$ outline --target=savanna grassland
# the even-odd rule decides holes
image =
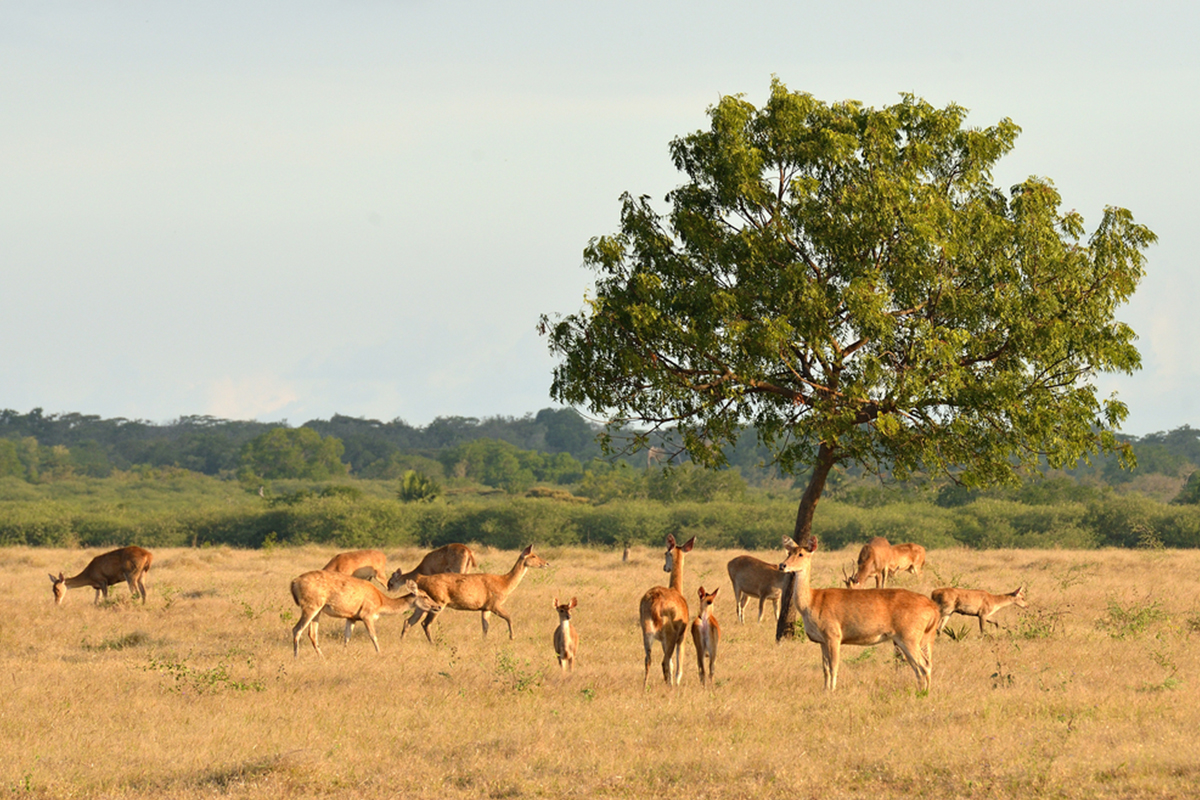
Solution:
[[[714,689],[701,688],[689,639],[682,687],[664,688],[656,649],[649,690],[644,691],[637,606],[644,589],[665,582],[660,551],[635,548],[626,563],[618,550],[539,548],[551,567],[531,572],[509,601],[517,637],[510,642],[500,619],[483,640],[477,613],[444,611],[431,646],[417,629],[402,640],[400,617],[379,621],[380,656],[359,626],[348,648],[341,647],[341,621],[322,618],[323,660],[305,640],[295,660],[289,633],[298,616],[287,587],[294,575],[323,565],[335,550],[316,546],[239,550],[221,547],[158,549],[148,579],[149,603],[132,602],[125,584],[112,587],[109,602],[93,608],[91,589],[72,590],[63,608],[53,605],[47,572],[75,574],[100,550],[0,548],[0,682],[0,795],[135,798],[391,796],[423,797],[797,797],[1060,798],[1194,796],[1200,776],[1200,552],[1193,550],[1012,551],[931,550],[923,577],[900,576],[898,585],[925,592],[948,583],[1005,592],[1026,585],[1029,609],[1006,608],[994,615],[1001,627],[981,638],[974,618],[955,617],[935,646],[932,691],[919,696],[912,672],[885,647],[845,649],[836,693],[823,692],[819,646],[802,640],[775,644],[773,623],[738,625],[724,563],[740,551],[705,551],[702,540],[685,562],[684,594],[693,606],[698,586],[721,586],[715,608],[723,629]],[[561,676],[551,650],[554,597],[576,596],[580,651],[575,674]],[[816,553],[815,584],[832,586],[855,549]],[[481,549],[482,571],[507,572],[517,553]],[[412,567],[421,550],[388,550],[389,565]]]

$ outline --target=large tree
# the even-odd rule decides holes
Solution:
[[[589,241],[584,262],[596,272],[595,292],[579,313],[541,321],[552,352],[558,355],[551,396],[640,431],[634,443],[646,444],[650,433],[674,435],[693,461],[719,466],[723,447],[751,427],[785,470],[809,474],[792,535],[803,542],[832,467],[852,462],[902,478],[918,471],[949,476],[969,487],[1010,482],[1045,459],[1054,468],[1119,446],[1112,432],[1128,412],[1116,398],[1098,399],[1094,378],[1101,371],[1131,372],[1141,365],[1133,330],[1113,316],[1143,277],[1144,251],[1156,236],[1124,209],[1110,206],[1087,241],[1080,214],[1060,209],[1061,198],[1049,179],[1031,178],[1004,192],[992,184],[992,167],[1013,145],[1020,129],[1008,118],[984,129],[965,127],[966,109],[952,104],[940,110],[911,95],[878,110],[853,101],[828,104],[775,82],[763,108],[729,95],[708,110],[712,126],[671,142],[672,160],[687,180],[665,198],[670,210],[661,215],[646,197],[622,196],[620,232]]]

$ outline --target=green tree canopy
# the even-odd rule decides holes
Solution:
[[[1128,411],[1116,398],[1098,399],[1093,376],[1102,371],[1132,372],[1141,365],[1132,330],[1113,316],[1143,277],[1144,251],[1156,237],[1122,208],[1108,207],[1089,238],[1079,213],[1060,210],[1060,196],[1049,179],[1031,178],[1005,192],[992,185],[992,166],[1013,147],[1019,128],[1008,118],[984,129],[964,127],[967,110],[954,104],[939,110],[913,95],[878,110],[853,101],[827,104],[775,81],[762,109],[732,95],[708,109],[712,127],[673,140],[670,153],[687,180],[666,197],[670,210],[661,215],[646,197],[623,196],[619,232],[590,240],[583,257],[596,274],[595,293],[579,313],[540,322],[552,352],[561,358],[550,389],[555,400],[587,409],[619,426],[640,424],[635,446],[669,433],[697,464],[720,465],[725,448],[750,424],[783,470],[810,472],[794,529],[797,539],[810,533],[812,516],[832,467],[849,462],[904,478],[917,471],[947,475],[969,487],[1016,482],[1021,469],[1069,465],[1083,455],[1120,448],[1113,432]]]
[[[278,427],[256,437],[243,446],[240,460],[242,472],[264,479],[301,479],[322,480],[347,473],[347,466],[340,460],[344,450],[342,442],[334,436],[323,437],[313,429],[305,427],[297,428]]]

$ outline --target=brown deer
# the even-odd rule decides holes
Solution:
[[[670,587],[655,586],[648,590],[640,601],[639,614],[645,652],[644,689],[648,683],[652,645],[655,640],[662,641],[663,655],[662,667],[664,679],[668,686],[679,685],[682,677],[682,653],[685,635],[690,618],[687,604],[682,594],[683,556],[694,548],[695,536],[679,547],[673,535],[667,535],[665,561],[663,570],[670,573]]]
[[[840,650],[842,644],[869,646],[891,641],[914,670],[920,691],[929,691],[932,666],[932,645],[940,619],[939,606],[926,596],[903,589],[879,589],[865,592],[842,588],[813,589],[810,580],[812,557],[817,548],[817,537],[810,537],[806,545],[796,550],[780,565],[780,569],[797,573],[794,583],[795,599],[808,639],[821,645],[825,688],[831,691],[836,689]]]
[[[578,648],[579,635],[577,630],[571,623],[571,612],[577,605],[576,597],[572,597],[569,603],[559,604],[557,596],[553,601],[553,605],[558,615],[559,623],[553,634],[553,645],[560,668],[565,671],[573,671],[573,666]]]
[[[346,620],[345,626],[344,645],[348,645],[356,621],[363,622],[378,654],[380,650],[374,624],[380,615],[392,613],[406,614],[415,608],[426,610],[441,610],[433,601],[412,582],[406,585],[407,594],[394,598],[387,596],[372,583],[355,577],[324,570],[315,570],[303,574],[292,580],[290,587],[293,599],[301,610],[300,619],[293,628],[294,657],[298,657],[301,634],[307,629],[312,643],[318,654],[324,657],[318,643],[319,615],[323,612],[329,616]]]
[[[144,577],[150,569],[153,558],[152,552],[136,546],[127,546],[94,557],[83,570],[75,576],[67,578],[61,572],[57,577],[50,575],[55,603],[60,605],[64,602],[66,590],[87,586],[95,589],[94,604],[99,604],[101,596],[108,598],[108,586],[124,581],[128,584],[131,594],[139,596],[144,605],[147,598]]]
[[[441,547],[427,553],[413,570],[408,572],[398,569],[392,574],[387,583],[389,591],[395,591],[417,576],[450,573],[468,574],[477,566],[475,554],[467,545],[453,543]]]
[[[773,607],[775,620],[778,620],[780,599],[788,578],[787,574],[780,571],[777,564],[769,563],[750,555],[742,555],[734,558],[727,563],[727,571],[734,589],[737,618],[739,623],[744,623],[744,610],[751,597],[758,598],[758,623],[762,621],[765,602],[769,599]],[[799,546],[789,536],[783,536],[782,545],[788,555]]]
[[[701,686],[706,684],[705,662],[707,657],[707,682],[711,684],[714,676],[714,667],[720,635],[720,626],[712,611],[712,607],[719,588],[707,594],[702,586],[698,589],[700,609],[696,619],[692,621],[691,628],[692,639],[695,646]]]
[[[1023,585],[1011,593],[997,595],[981,590],[964,589],[953,587],[945,587],[934,590],[931,594],[932,600],[939,606],[941,618],[938,628],[939,633],[945,628],[951,615],[955,613],[966,616],[976,616],[979,621],[980,633],[985,634],[985,622],[999,627],[999,623],[991,620],[990,616],[999,610],[1010,605],[1015,605],[1021,608],[1027,607]]]
[[[900,572],[908,571],[919,577],[924,567],[926,551],[923,546],[912,543],[892,545],[883,537],[875,537],[861,549],[858,557],[856,574],[844,576],[846,588],[861,588],[869,577],[875,577],[876,588],[886,588],[888,579]]]
[[[322,569],[367,580],[376,579],[383,585],[386,581],[386,557],[384,553],[378,550],[369,549],[340,553],[334,556]]]
[[[488,634],[490,616],[494,613],[507,622],[510,640],[514,637],[511,617],[503,607],[503,603],[516,588],[530,568],[545,568],[549,564],[534,553],[531,544],[521,552],[511,570],[505,575],[444,573],[431,575],[419,575],[414,579],[418,587],[429,595],[441,607],[436,611],[429,610],[421,623],[428,640],[432,643],[429,627],[443,608],[470,611],[480,611],[484,638]],[[414,613],[413,618],[406,622],[402,636],[417,617]]]

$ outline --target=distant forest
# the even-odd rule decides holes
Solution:
[[[143,468],[176,468],[218,477],[235,477],[245,462],[251,443],[275,429],[290,427],[285,423],[228,420],[207,416],[184,416],[165,424],[76,413],[47,414],[39,407],[23,414],[11,409],[0,411],[0,477],[7,475],[35,481],[61,479],[75,475],[102,478],[116,471]],[[390,421],[335,415],[329,420],[313,419],[300,426],[339,443],[338,457],[350,476],[371,479],[396,479],[413,469],[451,478],[456,461],[470,457],[470,443],[502,443],[506,451],[550,456],[543,471],[557,483],[576,483],[589,465],[599,465],[602,454],[596,438],[600,428],[570,409],[546,409],[520,417],[439,417],[422,428],[398,419]],[[1138,464],[1133,470],[1123,469],[1115,457],[1103,456],[1061,474],[1083,485],[1141,489],[1170,501],[1200,464],[1200,430],[1185,425],[1168,432],[1153,433],[1143,437],[1120,437],[1132,445]],[[751,487],[781,481],[750,430],[726,453],[729,463]],[[841,482],[848,488],[858,484],[854,470],[841,474]],[[646,466],[645,453],[632,466]]]

